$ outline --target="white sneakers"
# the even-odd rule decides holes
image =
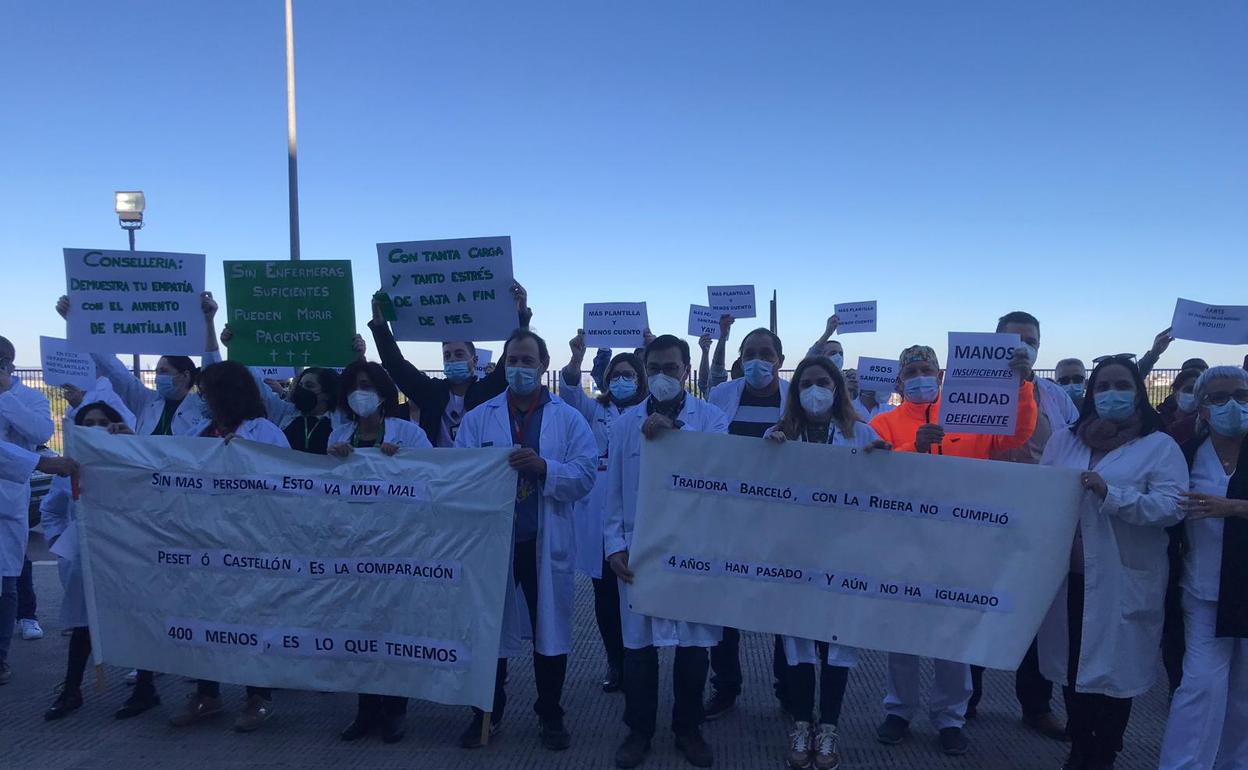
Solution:
[[[23,640],[31,641],[43,638],[44,633],[38,621],[34,619],[19,619],[17,622],[17,629],[20,633]]]

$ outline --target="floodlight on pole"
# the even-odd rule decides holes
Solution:
[[[115,211],[118,216],[120,226],[127,231],[130,251],[135,251],[135,230],[143,228],[143,216],[145,209],[145,197],[143,191],[115,191]],[[140,356],[136,353],[133,357],[132,368],[136,377],[140,377]]]

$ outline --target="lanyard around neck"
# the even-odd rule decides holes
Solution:
[[[384,443],[385,429],[385,419],[383,418],[380,424],[378,434],[376,439],[374,442],[374,446],[379,446]],[[357,424],[352,436],[352,446],[357,447],[359,446],[359,440],[360,426]]]

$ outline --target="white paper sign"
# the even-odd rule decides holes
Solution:
[[[884,400],[896,390],[899,362],[895,359],[883,359],[860,356],[858,360],[857,377],[860,390],[873,391],[878,394],[884,394]]]
[[[736,319],[756,317],[755,289],[754,285],[740,285],[736,286],[708,286],[708,304],[717,316],[723,314],[730,314]]]
[[[71,453],[82,465],[82,496],[76,509],[95,662],[154,669],[190,677],[296,690],[361,692],[414,697],[445,703],[491,708],[512,537],[516,475],[506,464],[507,449],[457,450],[402,450],[393,458],[365,448],[342,460],[241,440],[228,444],[187,437],[123,437],[71,426]]]
[[[709,334],[712,340],[718,340],[720,336],[720,330],[719,321],[721,314],[705,306],[690,305],[688,328],[688,335],[700,338],[704,334]]]
[[[1022,345],[1018,334],[976,333],[950,333],[948,337],[949,354],[942,387],[940,411],[940,424],[946,431],[958,433],[1012,435],[1016,428],[1018,404],[1019,376],[1008,366],[1015,349]]]
[[[295,367],[267,366],[261,367],[254,367],[260,372],[263,379],[282,380],[282,381],[293,379],[295,375]]]
[[[872,332],[877,331],[877,301],[869,301],[867,302],[841,303],[835,305],[835,313],[838,317],[839,321],[837,328],[837,334]]]
[[[511,245],[509,236],[377,244],[382,286],[394,305],[396,320],[390,324],[397,340],[428,341],[504,340],[517,328],[518,322],[515,300],[510,291],[513,281]]]
[[[1170,332],[1175,338],[1209,343],[1239,345],[1248,343],[1248,306],[1228,306],[1210,305],[1181,298],[1177,301]]]
[[[492,359],[493,353],[491,350],[480,348],[476,348],[477,363],[476,374],[479,379],[484,379],[488,374],[487,369]]]
[[[1068,571],[1069,553],[1081,505],[1091,505],[1092,497],[1083,494],[1077,470],[898,452],[872,452],[798,442],[778,446],[745,437],[671,431],[658,440],[642,442],[639,500],[628,564],[637,576],[628,593],[632,610],[653,616],[833,642],[857,648],[888,651],[1014,670],[1025,654]]]
[[[200,254],[76,249],[65,248],[63,252],[70,310],[67,321],[67,336],[70,347],[80,352],[202,355],[205,344],[204,319],[199,295],[204,291],[205,257]]]
[[[644,333],[648,326],[647,306],[645,302],[637,303],[585,303],[583,311],[583,328],[585,335],[585,344],[587,348],[641,348],[645,343]]]
[[[50,386],[70,385],[84,391],[90,390],[96,383],[96,364],[89,354],[76,352],[69,350],[67,341],[62,339],[40,336],[40,346],[44,384]]]

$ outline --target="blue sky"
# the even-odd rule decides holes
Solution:
[[[689,303],[704,303],[706,283],[751,283],[780,295],[780,332],[796,356],[818,334],[834,302],[880,300],[880,333],[846,337],[850,365],[862,354],[890,357],[912,341],[944,347],[945,331],[989,330],[1002,312],[1025,308],[1042,320],[1041,366],[1065,356],[1143,350],[1169,321],[1176,297],[1244,305],[1248,232],[1248,5],[1240,3],[742,2],[295,2],[303,258],[354,259],[359,327],[378,279],[375,242],[508,234],[541,331],[561,366],[584,301],[647,301],[654,330],[684,332]],[[283,16],[281,0],[152,1],[7,4],[0,23],[5,119],[0,122],[0,254],[7,277],[0,331],[17,342],[20,363],[36,363],[38,334],[64,334],[51,305],[64,288],[61,247],[126,248],[110,200],[114,189],[144,189],[149,209],[139,248],[207,253],[209,288],[222,295],[221,260],[287,256]],[[1237,363],[1246,350],[1179,341],[1161,361],[1173,367],[1190,354]],[[437,345],[408,344],[422,366],[438,361]]]

